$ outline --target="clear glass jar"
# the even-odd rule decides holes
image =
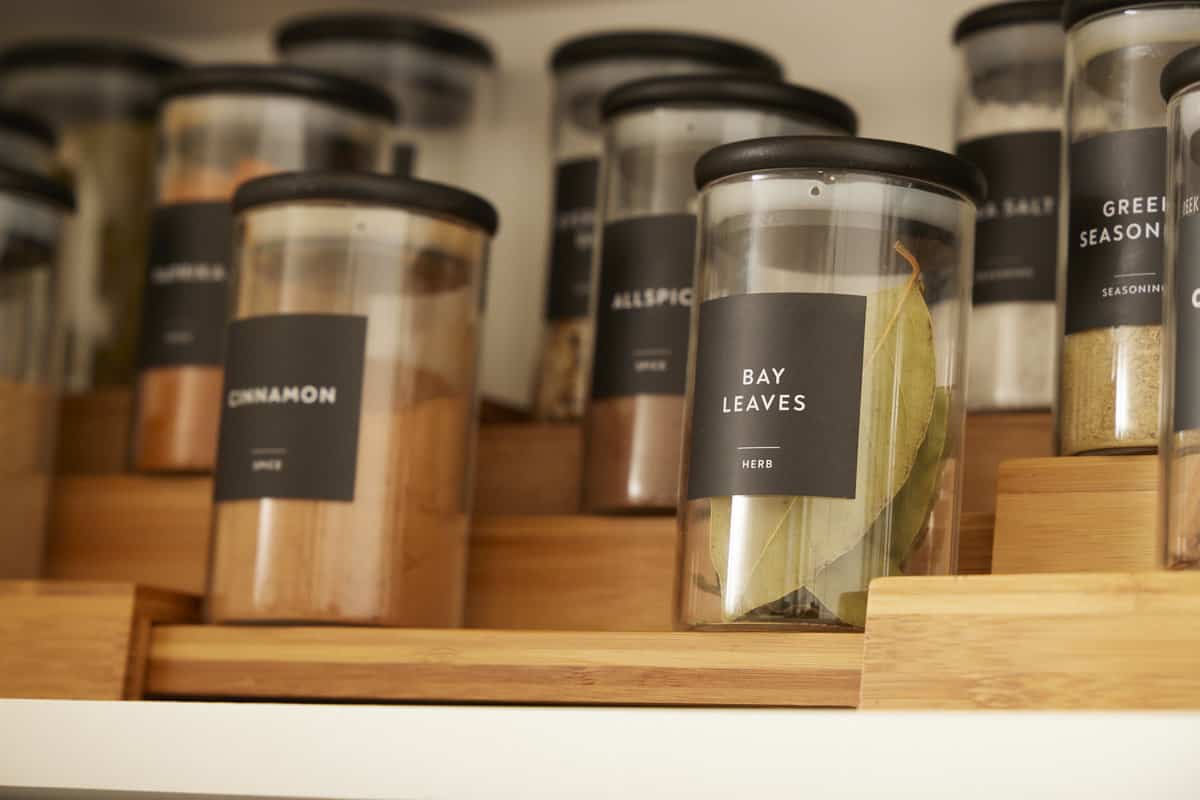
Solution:
[[[1067,142],[1064,148],[1059,272],[1061,325],[1064,333],[1061,349],[1057,424],[1059,451],[1063,455],[1154,452],[1159,437],[1163,246],[1166,179],[1166,108],[1158,87],[1162,69],[1173,56],[1200,39],[1200,3],[1070,0],[1066,6]]]
[[[682,537],[678,624],[684,628],[862,628],[868,584],[878,576],[945,574],[955,572],[964,403],[962,386],[976,203],[983,193],[982,175],[970,164],[945,153],[893,142],[835,137],[791,137],[731,144],[707,153],[696,166],[696,182],[702,187],[696,287],[679,519]]]
[[[367,81],[387,89],[404,112],[393,151],[393,173],[460,185],[471,182],[464,169],[469,135],[478,120],[486,118],[495,75],[495,60],[489,44],[473,35],[437,22],[409,16],[363,13],[359,14],[327,14],[305,17],[284,24],[276,35],[276,49],[284,62],[330,71]]]
[[[546,326],[535,381],[533,413],[539,420],[574,421],[582,417],[588,392],[588,355],[592,348],[593,325],[589,315],[593,251],[603,138],[600,100],[615,87],[635,80],[672,75],[726,72],[773,79],[783,76],[779,62],[762,51],[727,40],[690,34],[661,32],[607,32],[583,36],[564,43],[555,52],[550,63],[554,74],[554,102],[552,144],[556,174],[545,309]]]
[[[357,81],[294,67],[233,65],[191,68],[167,85],[160,114],[162,140],[148,268],[130,459],[134,470],[157,472],[211,471],[215,460],[222,377],[223,337],[228,315],[227,275],[231,257],[233,223],[228,203],[239,183],[258,176],[298,169],[386,170],[394,105],[383,91]]]
[[[0,165],[48,176],[52,175],[56,170],[55,151],[57,140],[52,128],[37,117],[14,109],[0,108]]]
[[[135,369],[154,169],[154,105],[163,80],[179,68],[178,62],[158,53],[125,43],[94,40],[46,41],[28,42],[0,53],[0,105],[33,112],[54,126],[58,136],[58,160],[77,196],[77,211],[65,228],[57,305],[65,332],[65,388],[71,392],[98,386],[126,386],[132,381]]]
[[[481,323],[481,298],[490,243],[497,226],[496,211],[484,200],[451,187],[409,179],[349,173],[294,173],[252,181],[237,193],[238,241],[234,320],[229,327],[215,506],[209,613],[214,621],[452,627],[462,624],[476,420],[476,375]]]
[[[961,66],[956,112],[957,154],[980,167],[988,181],[989,197],[979,208],[975,256],[971,348],[968,358],[967,405],[969,411],[1049,411],[1053,403],[1057,341],[1056,280],[1059,174],[1063,112],[1063,33],[1061,0],[1019,0],[983,8],[962,18],[954,33]]]
[[[694,167],[699,156],[723,143],[770,136],[826,133],[850,135],[857,129],[853,110],[836,98],[801,87],[751,77],[681,76],[638,81],[613,90],[602,103],[606,138],[598,229],[601,233],[591,291],[596,332],[594,348],[588,357],[592,378],[584,425],[583,509],[590,512],[662,512],[676,509],[696,233]]]
[[[71,191],[45,177],[0,167],[0,453],[0,510],[0,579],[24,579],[40,577],[49,498],[53,472],[54,437],[57,426],[57,402],[61,371],[61,339],[55,317],[56,263],[62,226],[74,203]]]

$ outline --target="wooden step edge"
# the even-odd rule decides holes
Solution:
[[[997,495],[1047,493],[1158,491],[1158,457],[1154,455],[1109,456],[1015,459],[1002,462],[999,469]]]

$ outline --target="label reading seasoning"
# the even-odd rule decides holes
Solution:
[[[773,495],[848,498],[855,497],[864,352],[866,297],[836,294],[762,293],[707,300],[700,306],[692,426],[688,499],[742,495]]]
[[[249,318],[230,323],[215,488],[216,501],[271,498],[347,501],[354,500],[367,323],[365,316],[299,314]]]
[[[987,137],[960,144],[958,154],[978,166],[987,178],[989,200],[978,208],[976,238],[973,301],[975,305],[1003,302],[1051,302],[1055,301],[1058,227],[1057,200],[1059,186],[1061,134],[1056,131],[1040,131]]]
[[[223,342],[228,306],[228,275],[231,262],[232,215],[228,203],[191,203],[160,207],[153,212],[141,338],[140,367],[147,368],[192,365],[220,366],[223,356]]]
[[[1068,236],[1068,268],[1066,302],[1066,334],[1121,325],[1156,325],[1161,323],[1163,244],[1166,173],[1166,134],[1164,128],[1149,128],[1101,135],[1070,145],[1071,193]]]
[[[1185,169],[1184,188],[1180,201],[1175,263],[1174,288],[1175,324],[1174,431],[1179,432],[1200,428],[1200,135],[1192,135],[1188,149],[1190,160]]]
[[[409,177],[413,175],[416,156],[416,151],[415,146],[410,143],[402,143],[394,146],[393,150],[392,175],[399,177]]]
[[[549,282],[545,317],[551,320],[579,318],[588,316],[591,281],[591,265],[594,241],[595,208],[598,188],[599,161],[594,158],[561,163],[557,169]]]
[[[597,325],[592,397],[599,398],[645,394],[682,396],[686,389],[686,363],[688,355],[696,222],[692,215],[680,214],[622,220],[604,226],[596,321]]]

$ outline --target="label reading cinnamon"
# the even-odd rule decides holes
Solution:
[[[773,495],[848,498],[855,497],[866,314],[866,297],[846,294],[761,293],[705,301],[700,307],[693,402],[688,499],[738,495]]]
[[[232,255],[232,216],[229,204],[224,202],[178,204],[161,207],[153,212],[144,300],[139,364],[143,368],[199,365],[220,366],[223,356],[223,340],[228,308],[228,280]]]
[[[258,317],[234,321],[229,326],[215,489],[216,501],[270,498],[354,501],[367,326],[367,317],[317,314],[295,314]]]
[[[561,163],[557,168],[549,278],[546,307],[546,318],[550,320],[572,319],[586,317],[589,312],[591,281],[591,267],[594,239],[595,209],[597,200],[599,163],[597,159],[583,159]]]

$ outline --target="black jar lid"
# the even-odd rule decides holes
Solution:
[[[52,149],[56,146],[57,138],[53,128],[41,119],[26,112],[9,107],[0,107],[0,129],[21,134],[34,139]]]
[[[754,73],[770,78],[782,78],[783,69],[774,57],[757,48],[727,39],[713,36],[665,31],[629,30],[594,33],[570,39],[556,48],[551,57],[551,69],[556,72],[590,62],[627,58],[647,59],[684,58],[707,62],[730,70]]]
[[[299,45],[337,41],[363,41],[405,43],[411,44],[490,67],[496,63],[492,48],[482,39],[461,29],[420,17],[379,13],[333,14],[304,16],[284,23],[275,34],[276,49],[282,52]]]
[[[331,171],[305,171],[280,173],[247,181],[238,188],[231,202],[235,214],[262,205],[303,201],[338,201],[376,206],[389,206],[452,217],[481,228],[490,235],[496,234],[499,222],[497,211],[492,204],[478,195],[446,185],[417,179],[363,172]]]
[[[1014,0],[1010,2],[995,3],[975,10],[962,17],[954,28],[952,40],[956,43],[969,36],[991,28],[1034,23],[1060,23],[1063,16],[1063,0]]]
[[[695,177],[698,188],[730,175],[763,170],[811,168],[879,173],[939,185],[963,195],[978,203],[986,196],[986,183],[982,172],[969,162],[946,152],[900,142],[851,137],[821,136],[792,136],[750,140],[723,145],[711,150],[699,159],[695,168]]]
[[[1164,100],[1169,102],[1176,93],[1200,81],[1200,46],[1187,49],[1173,57],[1163,69],[1160,80],[1160,89]]]
[[[0,51],[0,71],[30,68],[63,67],[115,68],[146,74],[150,77],[162,77],[164,73],[176,71],[183,66],[179,60],[152,49],[132,43],[113,40],[91,39],[45,39],[20,43]]]
[[[761,109],[821,119],[851,135],[857,131],[857,116],[850,106],[839,99],[823,92],[778,81],[738,75],[682,75],[638,80],[622,85],[609,92],[601,101],[601,114],[604,119],[635,109],[667,105],[692,104]]]
[[[75,199],[73,190],[65,184],[50,178],[10,167],[0,166],[0,194],[16,194],[28,199],[54,206],[64,211],[73,211],[75,207]]]
[[[390,95],[371,84],[351,78],[301,67],[258,64],[225,64],[190,68],[173,77],[163,86],[160,101],[187,95],[222,94],[278,94],[298,96],[390,120],[398,119],[398,108]]]
[[[1162,5],[1169,0],[1066,0],[1064,7],[1062,18],[1064,29],[1068,30],[1078,23],[1090,17],[1103,13],[1112,11],[1133,9],[1143,6]],[[1181,3],[1182,6],[1190,3]],[[1193,2],[1189,5],[1198,5]]]

